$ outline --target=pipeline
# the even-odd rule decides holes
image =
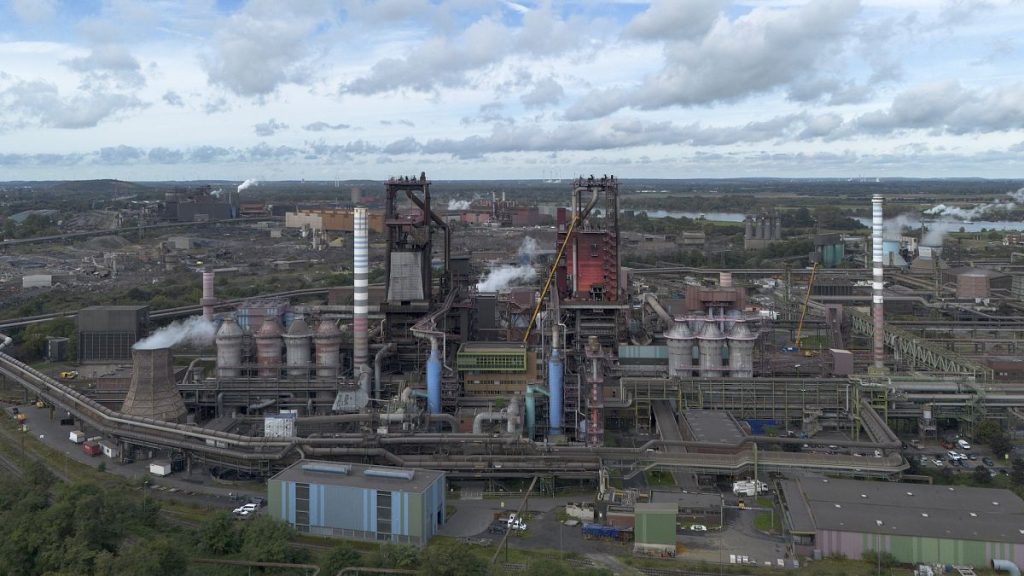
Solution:
[[[474,419],[473,426],[473,434],[483,434],[483,423],[486,421],[509,421],[509,416],[504,410],[499,412],[482,412],[477,414]]]
[[[381,400],[382,388],[382,359],[397,350],[397,346],[393,341],[382,347],[374,356],[374,394],[373,398],[377,400]]]
[[[651,293],[644,293],[642,299],[665,323],[666,327],[671,328],[674,323],[674,319],[664,308],[660,303],[655,295]]]
[[[1014,562],[1000,559],[991,559],[991,567],[997,571],[1004,571],[1010,574],[1010,576],[1020,576],[1021,574],[1019,567]]]
[[[525,399],[525,413],[528,438],[532,440],[535,438],[536,424],[536,400],[534,394],[539,393],[550,397],[548,391],[542,387],[534,385],[528,385],[526,390]]]

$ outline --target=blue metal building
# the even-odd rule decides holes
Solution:
[[[445,522],[445,475],[442,471],[305,460],[301,460],[268,480],[268,511],[271,516],[286,522],[302,532],[360,540],[387,541],[424,546]]]

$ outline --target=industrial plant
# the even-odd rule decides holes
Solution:
[[[75,426],[101,437],[120,461],[167,461],[174,472],[208,471],[212,475],[270,481],[271,514],[306,532],[424,544],[445,523],[444,491],[472,484],[491,490],[521,488],[534,480],[550,495],[569,485],[593,490],[600,514],[629,516],[638,551],[676,549],[675,533],[639,527],[642,516],[683,515],[682,494],[720,493],[720,486],[743,480],[779,482],[778,510],[797,533],[789,547],[808,556],[846,552],[843,542],[828,539],[849,522],[835,509],[819,515],[837,496],[812,478],[839,477],[834,487],[856,492],[866,480],[900,481],[918,464],[907,443],[972,437],[988,419],[1011,431],[1024,421],[1024,384],[1019,384],[1020,301],[1013,298],[1019,266],[1010,262],[954,262],[939,244],[888,231],[882,195],[870,198],[870,237],[818,231],[808,267],[624,266],[619,180],[612,176],[576,178],[548,213],[503,198],[437,202],[423,173],[386,180],[379,210],[356,204],[349,210],[299,210],[286,216],[287,224],[325,250],[340,236],[352,285],[322,290],[323,301],[304,300],[313,290],[225,299],[216,293],[218,270],[197,264],[203,293],[195,305],[155,311],[145,306],[96,305],[77,312],[77,363],[131,363],[131,371],[93,381],[44,373],[9,355],[0,353],[0,374],[32,397],[69,414]],[[235,191],[220,197],[207,190],[197,194],[175,193],[166,206],[176,220],[235,218],[244,207]],[[781,211],[742,215],[742,249],[765,249],[788,239]],[[488,259],[459,237],[472,225],[515,230],[526,249]],[[375,502],[374,522],[356,522],[312,507],[311,489],[360,506],[380,484],[393,496]],[[1024,546],[1024,531],[991,529],[950,562],[987,562],[999,556],[1002,545]],[[670,475],[675,496],[655,495],[644,479],[652,470]],[[381,520],[400,508],[416,519],[411,530]],[[1008,505],[984,513],[1006,525],[1019,510]],[[907,561],[940,561],[912,548],[891,551]],[[848,524],[864,534],[888,533],[862,518]],[[898,536],[942,539],[932,528],[918,535],[907,527]],[[871,492],[871,498],[899,500],[898,493]],[[912,503],[902,503],[906,515],[919,513]],[[971,511],[950,505],[949,516]],[[978,539],[960,529],[957,539]]]

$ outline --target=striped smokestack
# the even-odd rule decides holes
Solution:
[[[368,295],[367,291],[368,281],[368,242],[367,209],[363,207],[355,207],[353,220],[354,242],[353,248],[354,260],[353,268],[354,274],[353,354],[353,370],[357,371],[368,365]]]
[[[879,369],[884,369],[884,318],[883,295],[883,195],[874,195],[872,199],[872,249],[873,279],[872,283],[873,295],[873,352],[874,368]]]
[[[203,318],[208,321],[213,321],[214,311],[214,305],[217,303],[214,292],[214,283],[215,279],[214,272],[205,270],[202,274],[202,295],[201,304],[203,311]]]

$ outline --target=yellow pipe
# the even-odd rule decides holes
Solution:
[[[524,336],[523,341],[524,343],[528,342],[532,329],[550,286],[551,282],[567,246],[572,236],[575,226],[578,221],[578,217],[574,217],[567,232],[566,238],[561,246],[550,270],[541,294],[537,302]]]
[[[795,340],[796,340],[795,344],[798,349],[802,350],[801,341],[802,328],[808,306],[812,288],[818,264],[816,263],[812,266],[812,271],[808,283],[798,326]]]

